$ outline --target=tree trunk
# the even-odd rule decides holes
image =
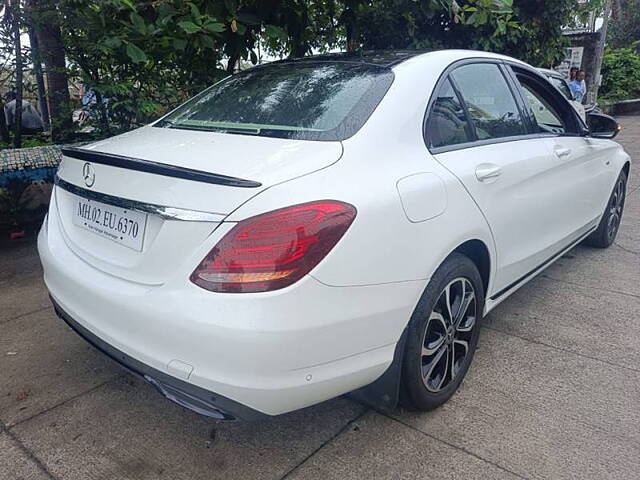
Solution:
[[[613,0],[611,7],[612,7],[612,16],[615,20],[619,20],[623,17],[623,13],[627,10],[628,6],[626,0]]]
[[[48,130],[50,126],[50,122],[48,106],[46,99],[46,94],[39,46],[35,30],[32,25],[28,25],[28,31],[29,39],[31,46],[31,53],[33,68],[37,86],[39,107],[45,130]]]
[[[240,57],[241,56],[237,53],[233,53],[229,58],[226,70],[229,74],[233,74],[235,70],[238,61]]]
[[[305,44],[301,38],[297,36],[291,38],[290,43],[290,49],[289,47],[290,52],[289,57],[292,58],[301,58],[307,53],[307,49]]]
[[[40,54],[45,67],[52,135],[53,142],[63,140],[72,128],[71,109],[65,54],[59,20],[59,15],[54,1],[48,0],[39,1],[31,0],[27,2],[40,50]]]
[[[21,148],[22,144],[22,109],[23,87],[23,68],[20,31],[21,16],[20,9],[20,0],[12,0],[11,4],[12,8],[11,16],[12,26],[12,31],[14,36],[15,50],[15,66],[16,90],[14,123],[13,127],[14,133],[14,148]]]
[[[111,135],[111,132],[108,117],[107,110],[104,103],[102,95],[98,90],[93,90],[96,98],[96,105],[97,105],[100,118],[101,127],[106,134]]]
[[[360,38],[360,33],[358,13],[358,6],[361,2],[361,0],[345,0],[345,7],[341,19],[345,26],[346,34],[346,48],[348,52],[352,52],[358,50]]]
[[[4,113],[4,103],[0,95],[0,141],[8,144],[10,141],[10,136]]]

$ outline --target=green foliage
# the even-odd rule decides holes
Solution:
[[[361,34],[365,48],[464,48],[493,51],[513,56],[537,65],[546,66],[557,65],[562,58],[566,40],[561,34],[562,27],[571,24],[590,8],[603,0],[593,0],[588,4],[580,5],[574,0],[483,0],[447,1],[447,8],[442,8],[443,2],[416,2],[409,0],[374,0],[358,4],[358,13],[362,27]]]
[[[545,67],[559,62],[565,42],[561,35],[561,26],[570,24],[583,8],[573,0],[321,0],[311,2],[304,0],[60,0],[58,4],[67,56],[74,73],[82,78],[83,84],[99,93],[93,117],[105,134],[111,134],[148,121],[232,71],[237,64],[257,64],[261,51],[273,56],[299,56],[336,49],[445,48],[467,48],[503,52]],[[588,6],[603,0],[589,0]]]
[[[615,18],[610,22],[607,38],[608,43],[611,48],[629,48],[640,41],[640,0],[616,0],[620,4]]]
[[[204,88],[224,74],[220,62],[223,56],[221,37],[226,28],[218,19],[223,11],[207,2],[193,2],[182,0],[143,1],[117,0],[62,0],[59,7],[62,13],[64,39],[69,60],[86,87],[98,92],[98,103],[94,108],[95,116],[105,133],[111,133],[114,125],[116,130],[127,130],[156,116],[169,106]]]
[[[601,100],[607,103],[611,103],[622,100],[640,98],[640,56],[629,48],[622,48],[608,51],[603,57],[602,76],[603,82],[600,90]]]
[[[148,58],[144,51],[143,51],[133,43],[127,43],[126,50],[127,54],[134,63],[142,63],[146,62]]]
[[[464,2],[455,0],[416,2],[412,0],[375,0],[368,2],[360,2],[354,9],[357,25],[364,48],[481,48],[482,36],[500,38],[509,30],[521,28],[513,18],[512,0],[468,0]]]
[[[331,21],[327,8],[334,8],[333,2],[310,3],[294,0],[272,1],[250,1],[230,0],[215,2],[200,0],[150,0],[133,2],[129,0],[62,0],[59,5],[67,54],[75,74],[80,77],[87,88],[99,92],[98,103],[93,109],[93,119],[107,135],[127,129],[156,117],[170,107],[208,86],[225,75],[223,60],[227,61],[230,72],[240,58],[257,64],[256,45],[259,37],[266,49],[274,53],[290,52],[301,56],[316,48],[329,48],[337,43],[325,30]]]
[[[29,148],[43,146],[47,146],[52,145],[51,139],[47,136],[45,134],[39,133],[40,134],[25,136],[22,143],[22,148]],[[13,144],[9,143],[0,142],[0,150],[13,148]]]

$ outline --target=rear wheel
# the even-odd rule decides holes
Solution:
[[[454,253],[439,267],[426,288],[410,320],[403,364],[403,404],[421,410],[431,410],[445,403],[458,388],[470,365],[477,345],[479,333],[479,321],[482,315],[484,304],[484,294],[482,281],[476,265],[467,257],[461,254]]]
[[[607,248],[615,241],[620,225],[624,208],[626,194],[627,174],[622,170],[617,180],[604,213],[597,229],[585,240],[585,244],[599,248]]]

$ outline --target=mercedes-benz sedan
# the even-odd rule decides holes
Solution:
[[[456,390],[470,367],[478,341],[480,320],[508,296],[581,241],[603,249],[615,240],[624,206],[630,158],[614,140],[619,127],[609,116],[591,115],[588,127],[560,92],[532,67],[511,58],[482,52],[438,51],[429,53],[397,52],[320,56],[259,66],[226,78],[151,125],[80,148],[64,149],[49,212],[38,238],[45,279],[58,315],[91,343],[157,387],[166,397],[198,412],[218,418],[251,419],[288,412],[350,392],[380,408],[393,408],[398,399],[420,411],[441,406]]]

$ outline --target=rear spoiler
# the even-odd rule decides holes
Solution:
[[[67,157],[94,163],[106,165],[131,170],[206,183],[245,188],[253,188],[260,187],[261,183],[255,181],[176,166],[140,159],[73,147],[67,147],[61,149],[62,154]]]

